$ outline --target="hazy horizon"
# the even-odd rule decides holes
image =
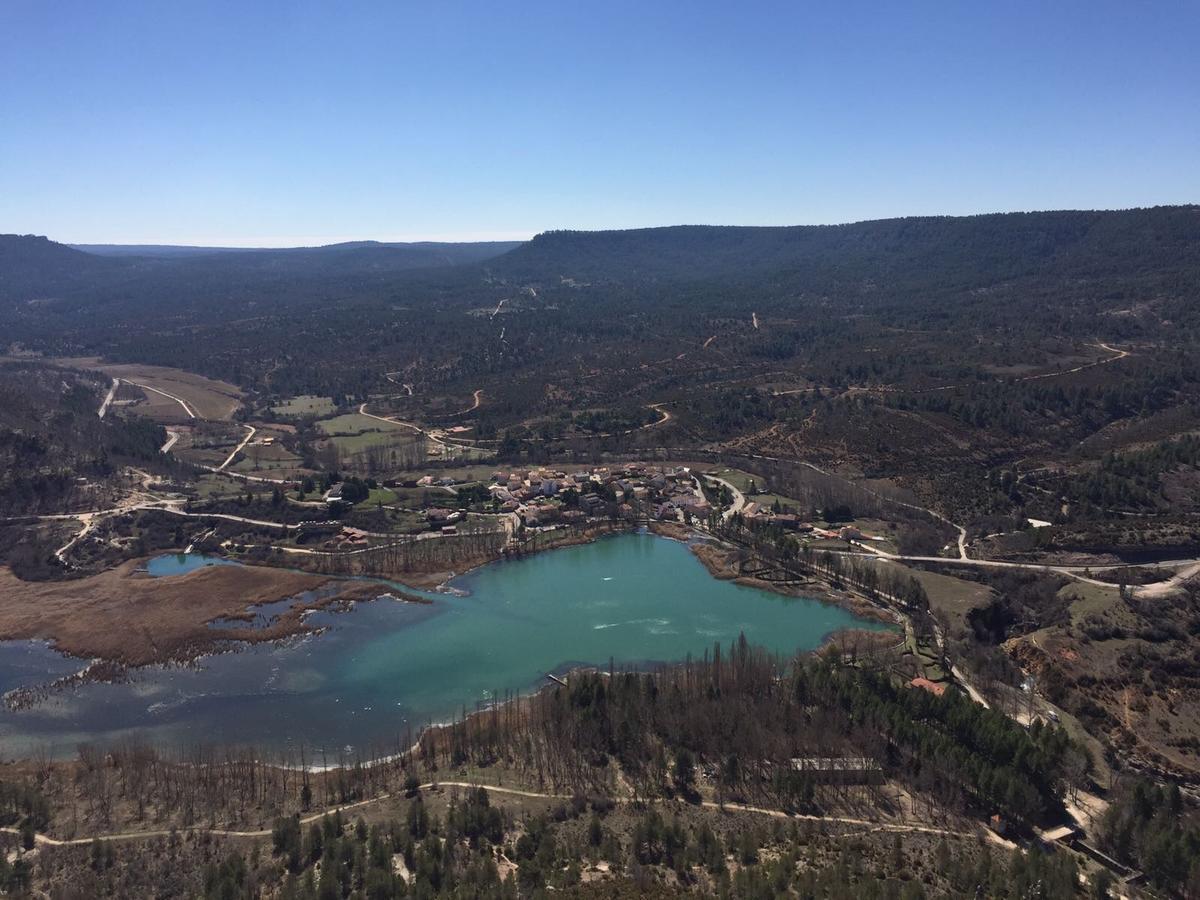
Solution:
[[[463,233],[459,235],[436,235],[426,236],[411,234],[376,236],[353,236],[303,237],[295,239],[267,237],[260,242],[240,242],[230,239],[215,238],[189,242],[152,239],[115,240],[97,239],[74,240],[50,234],[37,234],[18,230],[0,233],[31,234],[70,246],[173,247],[204,249],[301,249],[351,243],[448,243],[525,242],[542,233],[564,230],[585,231],[637,230],[691,226],[710,227],[777,227],[850,225],[887,219],[937,217],[964,218],[976,216],[1057,212],[1114,212],[1160,206],[1198,206],[1200,201],[1182,199],[1177,202],[1139,205],[1126,207],[1091,207],[994,210],[960,213],[927,213],[841,221],[811,222],[678,222],[630,225],[614,228],[570,228],[548,227],[531,232]]]
[[[575,6],[536,2],[513,9],[474,5],[432,9],[366,2],[350,12],[318,5],[213,3],[195,7],[126,1],[114,4],[12,2],[0,6],[0,118],[11,124],[0,147],[0,230],[45,234],[67,243],[281,246],[316,245],[351,240],[519,240],[551,227],[592,230],[692,223],[793,225],[1016,209],[1125,208],[1200,199],[1200,59],[1191,44],[1200,27],[1200,7],[1100,3],[882,6],[855,3],[826,9],[767,2],[732,13],[723,4]]]

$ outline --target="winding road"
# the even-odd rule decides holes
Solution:
[[[730,482],[716,476],[704,476],[705,478],[719,483],[729,489],[732,495],[733,500],[729,507],[722,514],[723,521],[727,522],[736,514],[742,511],[746,502],[744,494]]]
[[[444,441],[434,436],[424,429],[414,423],[406,422],[393,417],[386,417],[370,413],[366,411],[367,402],[362,402],[359,408],[359,414],[372,419],[407,428],[423,436],[428,440],[445,448],[449,446],[463,447],[464,445]]]

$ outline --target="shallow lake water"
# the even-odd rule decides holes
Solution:
[[[220,557],[191,553],[176,553],[154,557],[147,562],[146,571],[151,577],[160,577],[186,574],[192,571],[209,566],[220,565],[238,565],[235,561],[230,560]]]
[[[133,736],[168,744],[243,743],[281,748],[304,746],[335,752],[352,747],[374,754],[393,750],[428,722],[444,721],[511,691],[527,692],[546,684],[546,674],[585,664],[647,665],[701,655],[716,642],[726,645],[743,633],[749,641],[783,653],[812,649],[838,628],[887,628],[816,600],[791,598],[714,579],[684,544],[647,534],[626,534],[521,559],[490,564],[450,582],[466,595],[437,594],[429,605],[386,599],[358,604],[349,612],[322,611],[308,620],[328,628],[320,635],[209,656],[190,668],[151,668],[133,672],[124,683],[71,686],[22,711],[0,710],[0,755],[13,756],[43,747],[56,755],[71,755],[80,741],[110,742]],[[39,643],[0,642],[0,691],[48,681],[82,667]],[[171,563],[182,570],[190,560]]]

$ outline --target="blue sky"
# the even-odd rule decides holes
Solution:
[[[1200,200],[1200,3],[1016,2],[857,3],[557,2],[474,3],[64,2],[0,0],[0,232],[41,233],[63,241],[284,245],[355,239],[474,239],[524,237],[551,228],[614,228],[683,223],[806,224],[906,215],[1062,208],[1118,208]]]

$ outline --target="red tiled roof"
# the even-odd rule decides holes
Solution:
[[[938,696],[942,696],[945,692],[946,688],[944,684],[940,684],[923,677],[915,677],[910,681],[910,686],[924,689]]]

